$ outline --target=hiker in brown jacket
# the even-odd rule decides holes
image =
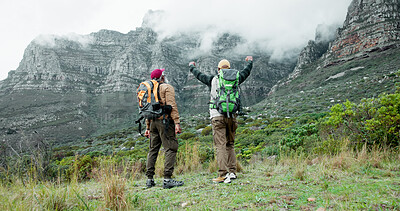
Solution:
[[[184,182],[175,180],[171,178],[173,173],[178,147],[178,143],[175,135],[182,132],[180,125],[179,113],[175,99],[175,92],[174,87],[166,83],[166,78],[164,74],[164,69],[154,69],[151,74],[151,79],[156,80],[160,83],[159,88],[159,97],[161,106],[165,106],[168,105],[172,107],[170,114],[164,115],[157,119],[146,121],[146,127],[145,136],[150,138],[150,144],[146,167],[147,169],[146,174],[148,178],[146,184],[148,188],[155,186],[155,183],[153,177],[155,173],[155,165],[161,144],[165,150],[164,177],[163,188],[170,188],[178,186],[182,186]]]

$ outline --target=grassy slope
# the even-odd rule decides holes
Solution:
[[[343,152],[335,156],[321,156],[313,159],[300,156],[280,159],[280,161],[255,159],[238,174],[238,178],[230,184],[215,184],[210,181],[217,174],[204,171],[178,175],[176,179],[186,181],[184,186],[167,190],[162,188],[162,178],[156,178],[156,187],[149,189],[144,188],[145,179],[134,180],[107,174],[99,174],[96,180],[85,183],[75,183],[58,186],[53,183],[39,184],[27,183],[27,188],[17,184],[10,186],[0,186],[0,210],[54,209],[79,210],[103,210],[107,208],[114,209],[107,198],[114,197],[115,203],[128,210],[170,210],[183,209],[206,210],[247,209],[262,210],[267,209],[276,210],[280,209],[315,210],[321,207],[334,210],[385,209],[400,209],[400,165],[398,153],[375,152],[367,153],[362,151],[358,153]]]
[[[293,160],[287,161],[292,162],[285,164],[281,163],[277,165],[272,162],[258,162],[248,168],[242,173],[238,174],[239,178],[230,184],[214,184],[210,181],[215,174],[195,174],[178,178],[186,181],[186,186],[169,191],[158,187],[142,191],[140,183],[131,190],[139,199],[137,206],[144,209],[172,209],[179,208],[185,205],[191,209],[275,209],[295,209],[314,210],[319,207],[332,208],[338,210],[367,208],[371,209],[380,208],[391,208],[400,209],[399,203],[400,185],[400,175],[395,168],[391,169],[367,168],[363,165],[357,167],[355,162],[347,169],[339,169],[327,159],[316,165],[311,165]],[[314,202],[309,202],[308,198],[315,198]],[[342,159],[338,157],[336,161]]]

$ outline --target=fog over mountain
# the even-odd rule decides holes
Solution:
[[[202,2],[192,3],[185,3],[181,6],[171,6],[165,9],[163,13],[154,13],[151,18],[145,17],[144,22],[148,21],[147,25],[154,29],[160,35],[160,39],[171,36],[178,33],[199,33],[203,37],[202,41],[201,48],[205,52],[211,48],[213,40],[217,38],[219,34],[226,32],[239,35],[245,38],[250,47],[258,46],[259,49],[272,52],[273,58],[280,59],[295,56],[297,56],[299,49],[305,46],[309,39],[314,39],[316,27],[321,24],[338,26],[336,27],[328,27],[334,31],[326,31],[325,36],[332,36],[337,27],[341,26],[346,16],[347,8],[351,0],[330,1],[324,0],[315,0],[303,1],[291,0],[282,2],[272,1],[260,1],[252,0],[244,2],[235,1],[231,2],[225,1],[216,1],[207,0]],[[251,50],[242,47],[241,51]]]
[[[0,22],[3,28],[7,29],[7,33],[0,33],[0,80],[6,79],[9,70],[15,70],[22,58],[24,49],[34,38],[39,36],[40,40],[52,41],[42,35],[60,36],[64,37],[73,34],[85,35],[104,29],[114,30],[122,33],[126,33],[140,26],[144,15],[149,10],[163,10],[165,15],[161,19],[151,22],[156,31],[161,39],[181,32],[196,32],[202,34],[202,44],[200,50],[206,53],[210,48],[212,42],[220,32],[237,33],[255,45],[246,45],[240,51],[245,51],[247,47],[256,45],[261,49],[274,52],[274,58],[291,55],[296,55],[297,51],[293,53],[292,48],[302,48],[310,39],[314,39],[315,31],[318,24],[341,25],[344,20],[350,0],[289,0],[283,1],[265,0],[231,1],[225,0],[213,1],[209,0],[197,1],[167,0],[137,1],[121,0],[117,1],[103,0],[90,0],[82,2],[77,0],[59,1],[44,0],[32,1],[21,1],[5,0],[0,2]],[[75,35],[70,38],[80,38]]]

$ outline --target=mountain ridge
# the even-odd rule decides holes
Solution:
[[[166,68],[166,75],[170,82],[176,89],[176,96],[182,117],[191,112],[206,112],[209,98],[208,89],[199,82],[189,73],[187,64],[191,60],[196,60],[200,71],[209,74],[215,74],[216,65],[221,58],[229,58],[232,68],[241,69],[244,65],[244,59],[247,54],[238,52],[236,47],[247,44],[243,38],[236,34],[222,33],[213,42],[209,53],[204,53],[201,48],[201,38],[193,34],[180,34],[160,40],[157,33],[146,25],[152,25],[147,18],[145,24],[125,34],[109,30],[103,30],[86,35],[77,35],[69,37],[43,37],[32,41],[24,52],[24,56],[17,70],[10,72],[8,78],[0,82],[0,102],[1,116],[0,127],[6,139],[16,143],[22,138],[29,139],[33,130],[58,143],[75,141],[116,129],[133,126],[138,113],[134,92],[139,82],[148,79],[151,70],[157,68]],[[392,82],[398,79],[386,77],[400,68],[395,58],[398,53],[400,20],[399,9],[399,0],[352,0],[345,23],[337,31],[336,35],[323,36],[323,32],[334,26],[319,26],[316,31],[315,40],[310,41],[300,54],[297,60],[278,61],[271,59],[271,54],[255,48],[253,53],[254,67],[250,76],[242,86],[244,106],[255,105],[256,112],[264,112],[272,116],[298,115],[304,112],[324,112],[334,103],[343,102],[347,96],[356,101],[369,94],[366,90],[373,88],[374,92],[388,91]],[[356,86],[356,94],[352,95]]]
[[[25,51],[24,56],[17,70],[10,72],[9,77],[3,81],[0,87],[0,101],[1,115],[8,118],[0,119],[0,129],[18,131],[12,134],[8,134],[7,138],[16,142],[23,136],[22,132],[29,134],[33,131],[39,132],[49,139],[66,142],[75,141],[98,133],[110,131],[123,127],[133,126],[138,113],[134,92],[140,82],[148,79],[152,69],[159,68],[166,68],[166,75],[170,82],[175,88],[180,112],[185,113],[196,108],[196,112],[206,112],[209,98],[207,86],[203,86],[189,72],[187,55],[199,50],[199,37],[188,35],[181,35],[162,40],[157,40],[157,34],[151,28],[139,28],[126,34],[108,30],[104,30],[84,36],[64,37],[51,36],[39,38],[31,42]],[[293,62],[289,61],[279,62],[270,60],[270,54],[260,52],[253,55],[255,59],[255,66],[250,77],[241,87],[243,91],[247,93],[245,101],[251,104],[258,102],[265,96],[276,81],[288,75],[294,66]],[[215,74],[216,65],[221,58],[229,57],[233,68],[240,69],[245,65],[244,56],[234,52],[234,47],[243,42],[239,36],[223,33],[214,43],[210,54],[198,55],[196,59],[200,71],[210,74]],[[232,46],[227,48],[223,46]]]

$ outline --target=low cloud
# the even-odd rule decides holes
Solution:
[[[321,39],[328,39],[335,35],[336,28],[343,24],[351,0],[287,0],[283,1],[269,0],[262,1],[254,0],[243,1],[229,0],[218,0],[220,1],[207,0],[194,2],[190,1],[189,2],[176,0],[171,6],[163,8],[163,12],[159,13],[150,11],[144,19],[144,24],[153,28],[159,35],[160,39],[166,38],[179,33],[197,33],[201,37],[200,51],[205,52],[209,50],[212,42],[216,40],[220,35],[226,32],[239,35],[244,38],[245,42],[249,47],[256,46],[260,50],[272,53],[272,59],[284,59],[297,54],[299,50],[306,45],[309,40],[314,40],[318,25],[327,27],[319,27],[323,33]],[[245,51],[248,50],[245,46],[239,46],[238,48]]]
[[[81,45],[81,47],[85,48],[90,44],[92,44],[94,39],[91,35],[81,35],[74,33],[68,33],[70,34],[62,35],[40,35],[38,36],[32,41],[36,43],[36,44],[52,48],[57,47],[57,40],[65,40],[75,42]]]

